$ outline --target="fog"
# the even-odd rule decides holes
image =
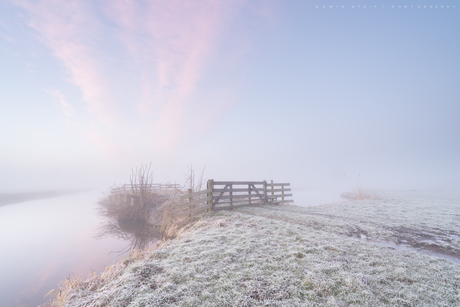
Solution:
[[[294,195],[331,190],[336,194],[359,184],[372,189],[455,189],[460,185],[459,99],[459,33],[454,30],[459,23],[450,10],[436,16],[431,10],[414,15],[375,11],[373,17],[346,12],[319,11],[302,2],[261,1],[254,4],[209,4],[203,7],[176,7],[163,4],[103,5],[84,2],[71,8],[64,3],[55,4],[24,2],[3,2],[1,13],[1,110],[0,193],[10,193],[65,189],[106,188],[112,185],[127,183],[132,168],[151,161],[157,182],[183,182],[187,166],[193,165],[198,171],[205,167],[205,178],[225,180],[270,180],[291,182]],[[75,11],[81,13],[82,19],[72,17]],[[157,12],[170,12],[169,19]]]
[[[432,193],[426,190],[459,190],[460,182],[460,21],[455,3],[439,9],[393,8],[378,0],[372,8],[361,0],[311,0],[167,1],[9,0],[0,2],[0,225],[3,269],[0,278],[0,301],[6,305],[35,306],[42,303],[44,295],[72,272],[81,276],[91,270],[99,272],[122,256],[114,252],[150,244],[152,224],[140,225],[121,223],[118,217],[107,221],[97,211],[101,193],[114,186],[129,183],[132,169],[151,163],[155,183],[184,183],[190,167],[207,179],[226,181],[270,181],[290,183],[295,207],[259,206],[261,216],[233,216],[243,224],[234,224],[234,233],[247,230],[267,216],[291,219],[292,224],[276,221],[284,229],[304,227],[305,240],[296,240],[293,246],[317,245],[317,241],[324,241],[320,262],[329,262],[322,255],[335,251],[340,258],[356,253],[356,263],[367,265],[360,254],[386,255],[365,245],[356,228],[377,240],[399,240],[407,231],[415,241],[438,237],[442,248],[458,251],[457,228],[458,193]],[[321,207],[317,205],[342,202],[341,194],[359,188],[380,195],[398,189],[388,207],[385,199],[376,207],[371,199],[356,206],[353,202]],[[349,282],[334,282],[336,276],[365,279],[361,273],[336,274],[318,279],[344,285]],[[386,262],[398,265],[403,257],[393,250]],[[427,270],[432,260],[410,260]],[[259,229],[255,238],[248,241],[261,243]],[[348,247],[328,247],[347,241]],[[355,253],[355,244],[361,244],[363,252]],[[433,292],[446,293],[444,288],[431,288]],[[393,285],[395,278],[390,277],[385,284]],[[263,214],[267,207],[279,210]],[[265,253],[265,248],[250,248]],[[423,190],[418,197],[413,190]]]

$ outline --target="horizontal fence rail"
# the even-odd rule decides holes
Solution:
[[[195,216],[212,210],[212,201],[213,197],[212,188],[209,188],[209,181],[208,184],[208,189],[202,191],[194,192],[194,194],[190,188],[186,195],[181,196],[181,203],[176,206],[176,212],[175,217],[178,225],[184,224],[191,220]]]
[[[166,193],[177,192],[181,192],[181,187],[179,184],[157,183],[153,183],[151,184],[146,184],[142,185],[136,184],[130,185],[132,184],[125,184],[119,187],[113,188],[111,190],[112,194],[125,194],[129,193],[133,191],[138,191],[142,189],[154,192]]]
[[[276,183],[264,181],[220,181],[208,180],[206,190],[195,192],[189,189],[187,194],[181,196],[181,203],[176,206],[176,217],[179,224],[183,224],[203,213],[211,211],[226,210],[246,206],[251,206],[267,204],[281,204],[294,202],[285,198],[292,197],[292,193],[285,192],[291,192],[290,183]]]

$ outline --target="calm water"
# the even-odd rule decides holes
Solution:
[[[97,202],[102,193],[98,192],[85,192],[79,194],[32,201],[0,207],[0,306],[37,306],[45,302],[44,297],[51,289],[56,288],[59,282],[73,275],[87,277],[92,271],[101,272],[106,267],[123,256],[116,252],[130,246],[132,235],[104,236],[101,240],[94,237],[101,233],[99,228],[107,221],[97,213]]]

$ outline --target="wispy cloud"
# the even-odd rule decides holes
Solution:
[[[58,90],[54,88],[46,90],[45,91],[48,93],[54,98],[53,101],[54,105],[61,111],[61,113],[68,117],[72,117],[75,115],[75,111],[73,106],[68,102],[67,101],[64,95]]]
[[[43,43],[51,49],[56,57],[61,60],[69,75],[72,83],[79,87],[89,111],[96,115],[98,119],[108,123],[114,120],[114,100],[110,93],[109,82],[103,72],[101,63],[98,58],[94,35],[100,31],[102,25],[96,17],[93,11],[93,7],[85,1],[40,0],[42,1],[15,1],[28,12],[29,18],[28,23],[38,34]]]
[[[184,118],[187,104],[194,93],[206,67],[208,59],[215,47],[218,34],[223,24],[228,21],[229,16],[239,4],[237,0],[230,5],[220,1],[207,0],[198,2],[177,0],[169,1],[151,1],[141,4],[123,0],[111,1],[104,10],[111,20],[119,25],[118,38],[122,41],[132,58],[136,60],[141,76],[141,98],[137,107],[146,120],[152,116],[156,119],[151,130],[157,132],[155,138],[163,144],[174,141],[180,134],[181,124]]]
[[[183,124],[196,103],[198,109],[207,109],[194,100],[194,96],[216,50],[225,27],[231,23],[232,14],[242,7],[245,1],[224,1],[210,0],[194,1],[186,0],[152,1],[108,0],[101,2],[74,0],[69,1],[55,0],[18,0],[14,2],[26,10],[30,27],[34,29],[42,41],[64,65],[72,83],[80,89],[87,109],[96,122],[93,126],[104,125],[104,129],[91,132],[91,139],[111,138],[116,143],[116,130],[125,129],[119,124],[129,119],[130,123],[139,126],[131,131],[151,131],[142,135],[161,146],[173,144],[190,129]],[[75,110],[58,90],[48,92],[58,101],[57,105],[65,115],[72,116]],[[108,127],[112,129],[112,137],[105,134]],[[210,108],[216,109],[216,102],[210,102]],[[197,130],[207,125],[196,125]]]

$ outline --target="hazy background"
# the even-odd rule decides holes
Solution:
[[[372,0],[378,9],[353,9],[349,7],[365,2],[345,0],[346,9],[315,9],[316,4],[330,4],[323,1],[129,1],[117,0],[95,1],[16,1],[0,1],[0,193],[65,188],[105,187],[128,182],[131,167],[151,161],[158,182],[183,182],[187,166],[193,164],[196,170],[206,166],[206,177],[218,180],[270,180],[291,182],[295,192],[326,189],[345,190],[358,181],[371,188],[450,189],[460,186],[460,31],[460,8],[426,9],[394,9],[379,7],[389,2]]]

